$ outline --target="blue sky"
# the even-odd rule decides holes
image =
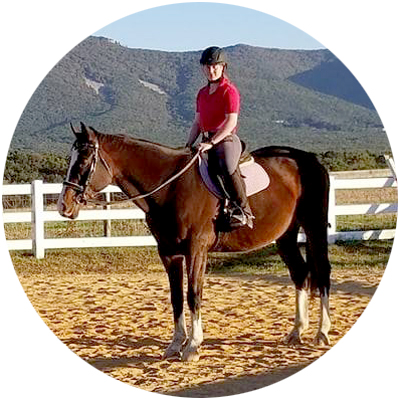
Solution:
[[[238,44],[247,44],[255,46],[291,49],[312,49],[323,48],[323,45],[303,31],[279,19],[264,13],[243,7],[217,3],[182,3],[157,7],[130,15],[106,26],[93,34],[114,39],[127,47],[174,51],[200,50],[211,45],[226,46]]]

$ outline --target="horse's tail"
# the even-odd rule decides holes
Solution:
[[[272,146],[257,150],[252,154],[263,157],[287,157],[292,159],[297,163],[301,180],[302,190],[301,196],[299,200],[296,215],[298,224],[303,228],[307,238],[306,245],[306,255],[309,272],[309,283],[312,291],[319,290],[320,292],[328,294],[330,287],[330,272],[331,268],[328,258],[328,235],[327,237],[329,196],[330,184],[329,175],[325,167],[320,163],[315,155],[311,153],[289,147],[282,147]]]
[[[306,243],[306,255],[307,261],[310,271],[310,286],[313,292],[318,289],[321,294],[329,294],[330,284],[330,275],[331,267],[328,258],[328,225],[329,227],[328,215],[330,182],[329,175],[325,167],[320,163],[315,155],[305,152],[300,152],[296,158],[300,173],[302,186],[303,191],[298,206],[298,219],[305,232],[307,238]]]

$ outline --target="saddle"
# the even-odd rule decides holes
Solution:
[[[256,162],[249,152],[243,151],[239,163],[239,169],[244,181],[246,188],[246,195],[249,197],[269,187],[270,179],[266,171]],[[225,198],[219,187],[218,183],[214,182],[213,175],[208,172],[208,163],[207,154],[203,153],[199,159],[199,166],[198,166],[201,177],[205,185],[212,194],[223,201]]]

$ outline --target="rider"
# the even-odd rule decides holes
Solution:
[[[213,46],[206,49],[202,54],[200,61],[204,75],[208,80],[208,84],[200,90],[197,96],[196,112],[194,121],[188,137],[186,146],[191,147],[201,133],[203,139],[196,148],[202,152],[208,152],[208,156],[210,168],[216,175],[230,203],[233,221],[242,225],[246,225],[252,228],[254,216],[251,211],[246,194],[245,186],[238,168],[238,164],[242,149],[242,145],[237,133],[237,127],[240,104],[240,95],[238,89],[226,76],[227,60],[224,52],[221,48]]]

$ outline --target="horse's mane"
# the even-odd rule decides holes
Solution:
[[[182,154],[187,152],[187,149],[180,147],[176,148],[165,145],[141,138],[137,138],[126,134],[118,134],[102,133],[90,128],[94,131],[101,142],[111,144],[116,147],[117,150],[125,150],[130,147],[141,145],[147,149],[154,149],[172,156],[182,155]]]

